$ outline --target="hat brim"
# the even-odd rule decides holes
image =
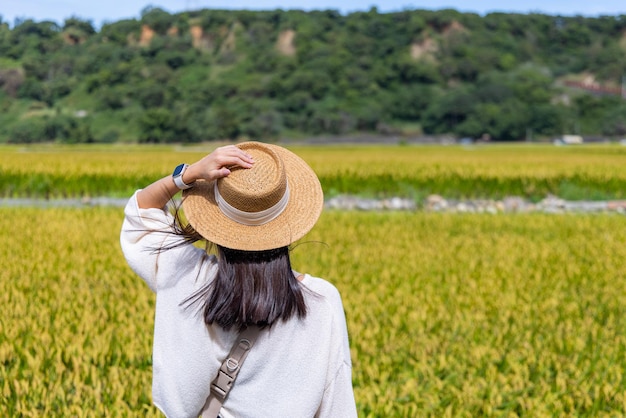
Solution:
[[[197,181],[193,187],[184,191],[182,205],[187,219],[193,228],[208,241],[227,248],[249,251],[262,251],[287,246],[301,238],[310,231],[317,221],[323,209],[323,192],[319,181],[315,173],[304,160],[292,152],[282,147],[269,144],[262,144],[279,155],[284,165],[290,192],[289,201],[284,211],[273,220],[262,225],[252,226],[241,224],[225,216],[217,205],[214,193],[214,181]]]

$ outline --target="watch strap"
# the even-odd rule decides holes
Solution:
[[[183,180],[183,175],[189,166],[188,164],[182,164],[178,166],[177,166],[172,176],[174,182],[177,187],[181,190],[185,190],[191,188],[193,185],[193,183],[189,184],[186,184]]]

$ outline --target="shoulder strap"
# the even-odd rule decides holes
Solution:
[[[249,351],[253,346],[260,331],[260,328],[256,326],[250,326],[241,332],[227,357],[222,364],[215,379],[211,383],[210,393],[204,406],[201,413],[201,418],[214,418],[218,417],[221,407],[227,396]]]

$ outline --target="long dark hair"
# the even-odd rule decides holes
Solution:
[[[263,327],[271,326],[278,320],[288,320],[294,316],[304,318],[307,312],[303,288],[292,270],[289,254],[289,247],[284,247],[261,251],[246,251],[227,248],[207,242],[205,249],[209,253],[212,247],[217,248],[218,270],[216,277],[206,286],[191,295],[181,303],[185,307],[198,309],[207,325],[217,324],[227,331],[233,327],[241,330],[251,325]],[[156,253],[206,240],[182,217],[179,204],[172,202],[171,209],[173,216],[172,233],[181,239],[155,249]]]
[[[218,246],[218,273],[210,284],[186,300],[188,304],[200,303],[204,320],[207,325],[216,324],[227,330],[233,327],[240,329],[253,325],[264,327],[273,325],[278,320],[288,320],[294,316],[302,319],[306,314],[306,306],[302,288],[292,270],[289,255],[289,248],[285,247],[264,251],[242,251]]]

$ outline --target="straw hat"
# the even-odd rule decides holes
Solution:
[[[191,226],[207,240],[227,248],[250,251],[258,251],[284,247],[303,237],[315,224],[321,213],[323,206],[323,192],[317,176],[305,161],[290,151],[279,146],[255,142],[246,142],[236,145],[251,155],[255,161],[253,167],[249,169],[233,167],[229,176],[213,181],[197,181],[193,187],[183,192],[183,210]]]

